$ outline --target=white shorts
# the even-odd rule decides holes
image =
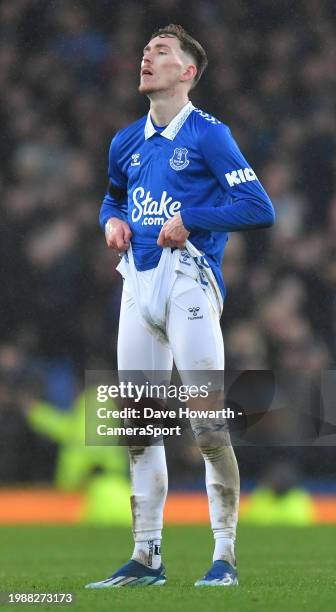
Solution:
[[[177,371],[204,370],[224,370],[224,349],[222,333],[219,321],[221,308],[218,288],[210,271],[206,278],[202,269],[200,283],[200,271],[195,268],[193,258],[188,259],[188,251],[163,249],[163,255],[157,268],[142,272],[136,272],[131,252],[128,261],[117,267],[124,277],[124,285],[121,305],[118,342],[118,370],[163,370],[171,372],[174,359]]]

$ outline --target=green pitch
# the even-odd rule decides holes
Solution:
[[[130,533],[124,529],[76,527],[0,527],[0,563],[1,591],[30,592],[75,592],[76,603],[68,606],[52,605],[0,606],[0,610],[18,609],[51,609],[91,611],[206,612],[283,611],[287,612],[301,610],[327,612],[336,609],[336,528],[319,526],[306,528],[257,528],[244,526],[240,528],[237,550],[240,586],[236,588],[194,588],[193,583],[209,568],[212,549],[212,540],[209,530],[203,527],[169,527],[164,530],[164,555],[168,576],[168,584],[159,588],[124,588],[101,591],[84,590],[85,583],[105,578],[127,560],[131,549]]]

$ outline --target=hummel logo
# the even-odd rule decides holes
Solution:
[[[132,154],[131,158],[132,158],[131,166],[136,166],[140,165],[140,160],[139,162],[140,154],[141,153],[134,153],[136,154]]]
[[[200,307],[192,307],[188,308],[188,310],[191,314],[192,312],[192,314],[194,318],[197,314],[197,313],[200,309]]]
[[[192,315],[191,317],[188,317],[188,320],[203,319],[203,315],[197,316],[197,314],[200,310],[200,307],[194,306],[196,307],[189,307],[188,310]]]

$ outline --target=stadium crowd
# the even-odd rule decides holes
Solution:
[[[181,23],[208,51],[209,67],[191,97],[193,103],[229,125],[240,146],[269,193],[276,210],[277,220],[273,229],[231,235],[224,262],[224,276],[228,292],[222,319],[227,369],[329,369],[335,364],[336,276],[336,108],[336,29],[334,3],[330,0],[284,0],[278,3],[265,1],[175,0],[94,0],[3,0],[0,5],[0,31],[1,203],[0,384],[5,402],[18,402],[15,392],[33,379],[40,380],[46,397],[66,409],[83,383],[85,368],[110,369],[116,367],[116,339],[122,280],[115,271],[116,255],[108,250],[96,219],[107,181],[107,154],[112,134],[146,112],[147,102],[136,92],[143,44],[157,27],[172,22]]]

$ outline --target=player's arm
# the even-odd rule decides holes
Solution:
[[[127,221],[127,178],[123,173],[118,164],[118,134],[112,141],[109,153],[109,181],[106,193],[100,210],[99,219],[100,224],[105,233],[107,245],[120,251],[128,249],[132,234]]]
[[[190,231],[197,230],[204,230],[229,232],[269,227],[273,225],[275,218],[274,210],[270,199],[248,163],[242,154],[229,129],[224,124],[210,125],[200,137],[200,146],[206,165],[215,176],[228,196],[228,204],[216,207],[187,208],[181,211],[181,217],[185,228]]]

